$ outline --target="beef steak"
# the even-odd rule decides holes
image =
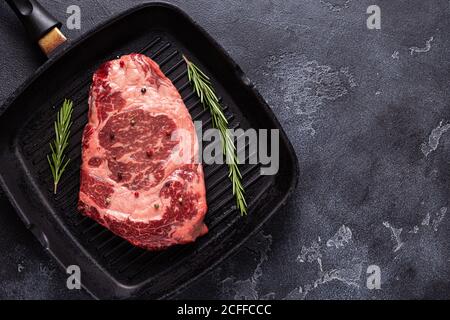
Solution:
[[[81,178],[78,209],[82,212],[133,244],[137,246],[151,250],[163,249],[171,245],[189,243],[209,231],[203,221],[207,208],[203,170],[201,164],[197,163],[198,152],[198,142],[192,119],[177,90],[152,59],[140,54],[130,54],[104,64],[94,73],[89,100],[89,120],[83,132]]]

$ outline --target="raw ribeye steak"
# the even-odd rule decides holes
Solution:
[[[94,73],[89,100],[89,120],[83,132],[81,179],[78,208],[82,212],[134,245],[151,250],[163,249],[171,245],[188,243],[209,232],[203,221],[207,209],[203,169],[197,160],[199,149],[196,133],[192,119],[178,91],[153,60],[141,54],[130,54],[104,64]]]

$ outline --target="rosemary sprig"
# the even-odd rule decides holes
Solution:
[[[189,80],[192,85],[195,92],[199,97],[201,102],[205,108],[209,109],[211,115],[213,127],[220,131],[223,154],[225,155],[227,163],[229,167],[229,177],[232,183],[233,191],[234,197],[235,195],[237,207],[242,215],[247,215],[247,204],[245,199],[244,190],[242,183],[242,177],[238,165],[238,161],[235,144],[228,128],[228,121],[225,116],[218,98],[212,85],[209,77],[183,55],[183,57],[187,65],[188,75]]]
[[[70,161],[70,159],[66,159],[65,151],[69,144],[68,140],[70,133],[70,129],[72,125],[73,101],[66,99],[65,100],[60,110],[58,111],[56,120],[54,124],[55,136],[55,140],[50,144],[51,154],[47,156],[48,163],[49,163],[54,182],[54,193],[57,193],[58,184],[61,178],[61,177]]]

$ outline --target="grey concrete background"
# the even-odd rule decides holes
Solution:
[[[178,294],[176,298],[319,299],[391,299],[450,298],[449,192],[450,172],[450,36],[450,2],[446,0],[228,0],[220,1],[200,0],[180,1],[169,1],[177,4],[202,25],[230,54],[254,82],[273,109],[292,140],[298,156],[301,173],[299,186],[290,205],[266,225],[263,231],[217,269]],[[65,276],[21,223],[4,197],[0,197],[0,298],[61,299],[90,298],[83,292],[68,291],[65,287]],[[42,62],[3,0],[0,4],[0,100],[1,104]],[[65,19],[67,5],[78,4],[82,10],[82,30],[65,32],[73,39],[115,14],[142,1],[41,0],[59,19]],[[377,31],[366,29],[366,9],[371,3],[381,6],[382,29]],[[379,266],[381,273],[381,290],[369,290],[366,285],[367,269],[371,265]]]

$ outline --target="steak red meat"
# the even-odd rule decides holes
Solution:
[[[131,54],[103,64],[94,75],[89,98],[89,120],[84,130],[82,148],[81,184],[79,196],[79,210],[136,246],[152,250],[163,249],[172,245],[192,242],[209,231],[203,221],[207,208],[203,170],[201,164],[197,164],[198,150],[198,142],[192,119],[177,90],[152,59],[140,54]]]

